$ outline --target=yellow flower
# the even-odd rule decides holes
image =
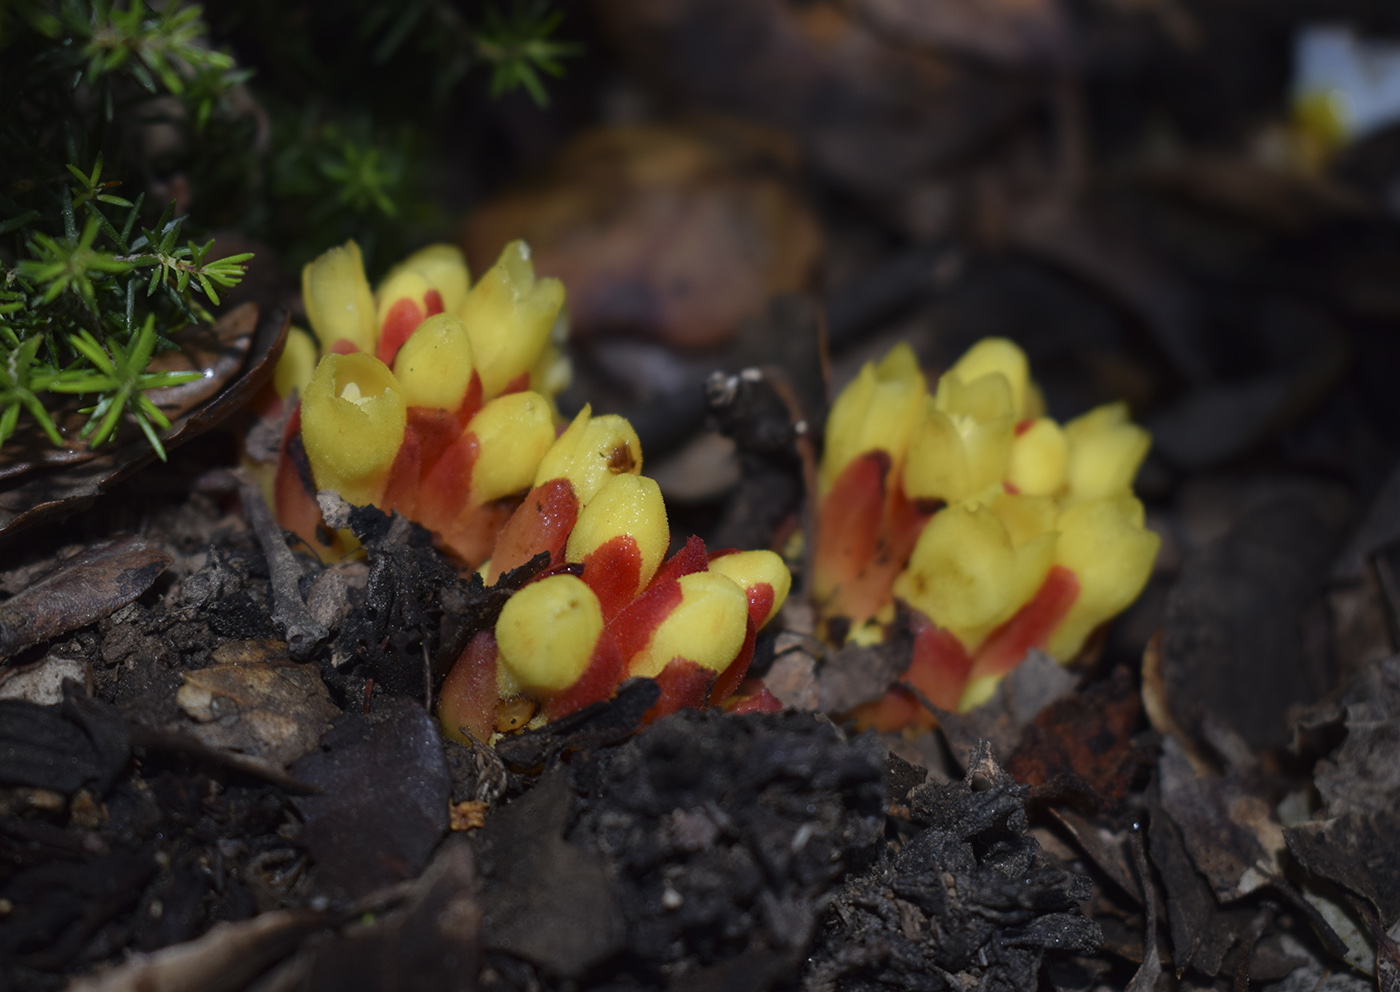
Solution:
[[[1006,338],[985,338],[977,342],[947,372],[969,389],[976,390],[982,380],[989,377],[1000,376],[1009,390],[1009,406],[1004,410],[1017,420],[1027,417],[1031,403],[1028,360],[1020,347]],[[999,409],[980,413],[981,419],[988,419],[1004,411]]]
[[[1119,402],[1101,406],[1067,423],[1064,430],[1068,445],[1067,473],[1070,499],[1077,502],[1101,499],[1130,493],[1133,479],[1150,446],[1150,433],[1129,421],[1126,403]]]
[[[465,259],[460,249],[452,244],[432,244],[419,250],[392,268],[381,282],[376,293],[379,303],[378,316],[381,326],[390,307],[400,298],[409,297],[423,305],[426,312],[431,312],[426,300],[428,292],[439,293],[439,312],[456,314],[463,303],[469,288],[469,273]]]
[[[1068,443],[1064,431],[1051,419],[1042,417],[1025,423],[1024,429],[1019,429],[1011,445],[1006,481],[1018,492],[1030,495],[1057,495],[1064,486],[1068,469]]]
[[[894,582],[893,593],[955,635],[968,651],[973,653],[989,633],[1009,618],[1036,593],[1050,567],[1055,550],[1055,535],[1049,532],[1030,537],[1034,529],[1017,526],[1017,533],[1030,538],[1017,545],[1009,528],[991,507],[964,505],[950,506],[934,515],[921,534],[906,569]]]
[[[1078,653],[1089,634],[1100,624],[1122,611],[1136,599],[1148,580],[1161,542],[1159,535],[1145,529],[1143,505],[1130,494],[1073,505],[1060,513],[1057,524],[1060,534],[1055,550],[1055,563],[1071,570],[1080,583],[1080,592],[1068,614],[1051,635],[1046,650],[1059,660],[1069,660]]]
[[[426,318],[398,351],[393,364],[394,373],[402,387],[407,405],[456,411],[461,405],[470,385],[473,371],[472,351],[469,337],[460,319],[450,312]]]
[[[533,698],[542,699],[561,692],[575,683],[587,668],[603,628],[603,617],[598,599],[583,581],[573,575],[553,575],[530,584],[511,596],[502,609],[495,627],[501,673],[507,686]]]
[[[845,467],[853,460],[871,450],[885,450],[891,457],[891,473],[898,473],[903,463],[910,438],[926,395],[925,379],[912,349],[906,344],[899,344],[878,363],[866,363],[855,380],[846,387],[837,398],[828,417],[824,450],[819,472],[819,492],[824,496]]]
[[[467,294],[460,309],[460,315],[470,336],[485,397],[497,396],[522,376],[528,377],[538,363],[549,341],[551,330],[562,308],[565,296],[564,287],[556,278],[536,279],[527,246],[523,241],[516,241],[506,246],[497,262]]]
[[[285,399],[294,392],[303,394],[315,371],[319,353],[315,339],[304,329],[294,326],[289,329],[283,351],[274,370],[273,386],[278,396]]]
[[[765,605],[764,612],[754,617],[756,627],[762,628],[781,608],[787,597],[791,584],[791,571],[779,555],[767,550],[750,550],[721,555],[710,561],[710,572],[726,576],[742,588],[748,598],[751,616],[756,605]]]
[[[317,488],[335,490],[352,505],[368,505],[378,501],[403,439],[406,425],[406,409],[401,389],[388,368],[371,356],[362,352],[346,355],[329,355],[321,361],[308,387],[302,405],[302,437]]]
[[[597,492],[580,513],[567,542],[566,559],[579,564],[608,542],[629,535],[635,543],[640,557],[638,590],[644,588],[657,571],[669,545],[669,531],[664,502],[658,485],[650,478],[624,473],[612,477]]]
[[[619,474],[640,475],[642,464],[640,440],[627,419],[617,415],[591,416],[591,405],[586,405],[570,425],[556,440],[540,462],[534,480],[536,486],[556,478],[568,479],[581,506],[587,504],[612,477]]]
[[[689,574],[679,579],[681,601],[658,626],[644,648],[630,659],[629,670],[631,675],[655,677],[675,658],[682,657],[703,668],[722,673],[736,658],[746,637],[748,613],[748,601],[742,589],[730,579],[716,572],[708,571]]]
[[[338,341],[347,341],[359,350],[374,353],[378,331],[375,304],[364,270],[361,254],[357,244],[352,239],[343,246],[330,249],[302,269],[302,295],[308,318],[323,353],[335,350]]]
[[[554,440],[552,405],[542,396],[533,392],[520,392],[501,396],[487,403],[470,421],[466,429],[477,436],[480,450],[471,475],[471,499],[478,505],[523,491],[530,487],[540,461]]]

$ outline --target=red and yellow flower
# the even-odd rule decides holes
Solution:
[[[303,270],[303,297],[312,333],[293,331],[275,378],[280,393],[301,392],[301,405],[288,424],[273,494],[280,520],[329,555],[337,546],[322,524],[313,494],[320,489],[335,490],[350,503],[397,511],[434,531],[444,549],[473,568],[492,553],[497,536],[555,439],[557,415],[552,397],[568,382],[568,368],[556,341],[565,294],[555,279],[536,279],[523,241],[512,243],[474,287],[461,252],[449,245],[429,245],[390,271],[375,293],[370,290],[357,245],[351,241],[322,255]]]
[[[882,639],[899,600],[913,615],[914,653],[900,684],[856,715],[861,721],[885,729],[932,724],[925,701],[943,709],[967,708],[988,698],[1000,679],[1035,646],[1066,662],[1078,654],[1095,628],[1130,605],[1146,583],[1160,540],[1143,526],[1143,508],[1130,486],[1151,441],[1146,431],[1130,422],[1123,403],[1100,407],[1062,426],[1047,417],[1020,347],[1005,339],[985,339],[944,374],[931,395],[911,350],[901,345],[877,364],[868,364],[833,405],[821,468],[814,589],[831,633],[866,642]]]
[[[321,255],[303,273],[303,293],[312,333],[294,333],[276,374],[279,393],[302,395],[286,431],[276,484],[276,503],[282,522],[328,553],[334,551],[313,498],[317,490],[333,489],[350,503],[394,510],[432,530],[442,547],[493,585],[504,574],[545,554],[549,564],[508,599],[494,627],[473,637],[441,687],[438,714],[449,737],[483,739],[538,718],[555,718],[607,697],[629,676],[652,676],[662,688],[650,720],[683,707],[727,703],[731,709],[775,709],[777,701],[757,684],[736,695],[751,660],[757,631],[780,607],[791,583],[786,564],[771,551],[708,552],[697,537],[665,561],[671,536],[657,483],[641,476],[642,456],[636,432],[624,418],[583,410],[560,431],[552,397],[568,380],[556,337],[565,293],[557,280],[535,278],[524,243],[508,245],[497,264],[472,286],[460,251],[443,245],[425,248],[391,271],[372,294],[354,242]]]
[[[791,577],[784,562],[770,551],[723,551],[709,554],[696,536],[665,562],[670,536],[662,497],[656,483],[631,471],[641,460],[631,447],[636,437],[622,418],[590,418],[585,410],[547,453],[543,464],[563,473],[540,481],[506,524],[485,574],[493,581],[504,571],[547,551],[551,562],[541,575],[509,598],[493,629],[476,634],[450,672],[439,697],[438,716],[448,737],[485,739],[539,716],[553,720],[607,697],[628,677],[647,676],[659,681],[662,695],[647,716],[649,721],[682,708],[727,703],[738,711],[778,709],[777,701],[761,686],[748,686],[736,697],[752,657],[757,631],[775,614],[787,595]]]

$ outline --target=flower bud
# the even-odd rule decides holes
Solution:
[[[1129,494],[1133,479],[1150,446],[1151,436],[1145,429],[1129,421],[1126,403],[1118,402],[1098,407],[1066,424],[1064,432],[1068,443],[1068,478],[1070,498],[1075,502],[1088,501]]]
[[[555,440],[552,408],[548,400],[534,392],[521,392],[499,397],[485,404],[469,423],[467,430],[477,437],[479,452],[471,473],[471,499],[478,505],[529,489],[541,458]]]
[[[390,270],[378,288],[381,322],[386,305],[401,296],[410,295],[412,288],[420,285],[424,288],[418,300],[430,314],[434,311],[425,296],[429,291],[439,295],[435,311],[456,314],[466,297],[469,287],[469,273],[464,255],[458,247],[444,242],[427,246],[412,254]]]
[[[967,351],[948,371],[966,386],[972,387],[985,377],[1000,375],[1004,378],[1010,393],[1010,412],[1015,420],[1020,420],[1027,416],[1029,375],[1028,361],[1022,349],[1010,340],[1003,338],[983,338]]]
[[[1014,424],[1009,414],[1003,412],[985,421],[966,413],[950,413],[937,409],[931,398],[911,439],[903,476],[905,492],[913,499],[939,499],[952,503],[973,497],[993,487],[1000,487],[1005,474],[1013,440]],[[978,391],[983,397],[1000,392],[1002,401],[1008,394],[1002,384],[999,389],[981,386]],[[978,384],[1001,383],[1000,379],[985,376]],[[982,404],[992,410],[1002,405],[994,400],[994,404]],[[945,388],[940,383],[940,396]]]
[[[1077,598],[1046,644],[1047,653],[1062,661],[1075,657],[1094,628],[1123,610],[1138,596],[1148,580],[1161,542],[1159,535],[1145,529],[1142,504],[1134,497],[1124,496],[1073,505],[1060,514],[1057,525],[1060,532],[1054,562],[1074,573],[1081,587]]]
[[[791,572],[780,556],[768,550],[750,550],[721,555],[710,560],[709,571],[729,578],[744,590],[749,602],[751,616],[757,628],[763,627],[781,607],[787,596],[791,585]]]
[[[405,434],[406,408],[400,388],[389,369],[366,352],[343,355],[331,354],[322,359],[308,386],[302,405],[302,436],[317,488],[335,490],[352,505],[367,505],[378,501]]]
[[[629,670],[631,675],[657,677],[675,657],[683,658],[703,668],[721,673],[733,663],[744,643],[748,621],[748,601],[742,589],[730,579],[720,574],[706,571],[689,574],[679,579],[681,600],[655,630],[645,647],[629,661]]]
[[[626,536],[635,541],[638,572],[636,591],[645,588],[657,571],[669,545],[669,531],[663,498],[656,482],[649,478],[621,473],[608,480],[581,511],[566,546],[566,557],[569,562],[585,563],[591,555],[616,538]]]
[[[337,342],[349,342],[357,350],[374,353],[377,334],[376,312],[373,297],[365,274],[359,246],[352,240],[340,247],[332,248],[304,267],[302,275],[302,296],[308,319],[324,354],[336,350]]]
[[[1054,496],[1065,484],[1068,460],[1068,443],[1064,433],[1054,421],[1048,418],[1040,418],[1020,425],[1010,448],[1010,461],[1005,480],[1020,494]]]
[[[626,419],[617,415],[591,416],[591,406],[586,405],[570,425],[556,440],[541,460],[534,479],[535,486],[556,478],[568,479],[581,505],[586,505],[612,476],[628,473],[639,476],[642,463],[640,442],[635,431]]]
[[[378,305],[376,319],[378,331],[377,358],[392,364],[403,344],[428,317],[445,312],[456,314],[467,292],[468,278],[466,265],[460,249],[450,245],[440,244],[422,249],[391,270],[381,283],[376,294]]]
[[[537,699],[545,699],[572,686],[586,670],[603,628],[602,612],[597,598],[583,581],[572,575],[560,574],[544,578],[525,586],[508,599],[499,616],[495,629],[500,665],[523,693]]]
[[[497,262],[466,295],[460,313],[471,340],[485,396],[498,396],[516,379],[534,370],[549,340],[551,330],[564,302],[564,288],[558,280],[551,278],[536,280],[528,249],[524,241],[516,241],[506,246]]]
[[[1047,533],[1016,546],[1006,526],[991,509],[963,504],[947,508],[934,515],[920,536],[905,572],[894,582],[894,594],[954,634],[971,653],[993,629],[1006,620],[1034,595],[1050,566],[1055,547],[1055,536]]]
[[[871,450],[884,450],[890,455],[892,471],[898,471],[902,465],[910,438],[926,395],[925,379],[912,349],[901,342],[878,363],[866,363],[855,380],[843,389],[833,405],[827,421],[825,446],[819,472],[819,493],[825,495],[845,467],[854,459]]]
[[[294,391],[303,395],[315,371],[318,359],[318,348],[315,340],[307,331],[294,326],[289,329],[282,354],[279,359],[274,372],[273,385],[278,396],[285,399]]]
[[[461,405],[470,385],[473,369],[470,340],[460,319],[449,313],[441,313],[425,319],[406,341],[394,359],[393,370],[402,387],[407,405],[456,411]]]

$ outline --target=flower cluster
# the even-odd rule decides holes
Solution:
[[[899,345],[878,363],[868,363],[832,406],[820,473],[814,590],[830,634],[868,643],[882,638],[899,601],[910,609],[914,636],[913,660],[899,684],[856,716],[881,729],[929,725],[933,718],[925,703],[952,711],[985,701],[999,680],[1034,646],[1065,662],[1078,654],[1095,628],[1127,607],[1146,584],[1161,539],[1144,528],[1144,508],[1131,492],[1132,481],[1151,441],[1146,431],[1130,422],[1123,403],[1102,406],[1062,426],[1047,417],[1020,347],[1005,339],[984,339],[943,375],[931,395],[911,348]]]
[[[560,432],[552,397],[568,375],[550,331],[558,325],[565,292],[557,280],[536,279],[524,244],[516,241],[474,287],[458,250],[434,245],[408,258],[371,294],[355,244],[327,252],[304,270],[303,295],[314,338],[302,331],[291,339],[277,371],[279,392],[301,391],[301,404],[287,424],[274,495],[281,522],[330,552],[313,496],[320,489],[336,490],[349,503],[397,511],[433,530],[442,547],[493,585],[504,574],[547,554],[548,565],[507,601],[495,625],[472,638],[441,689],[438,714],[448,736],[483,740],[541,717],[555,718],[607,697],[628,676],[656,677],[662,692],[650,719],[683,707],[725,703],[736,709],[776,709],[776,700],[759,686],[741,688],[759,630],[781,607],[791,582],[787,566],[772,551],[708,551],[697,537],[663,562],[671,538],[660,488],[641,473],[640,441],[625,418],[583,410]]]
[[[558,473],[534,488],[508,522],[487,568],[487,581],[547,550],[551,566],[507,601],[493,629],[476,634],[449,674],[439,696],[438,716],[448,737],[483,739],[526,723],[538,713],[551,720],[607,697],[627,677],[648,676],[660,682],[661,696],[648,715],[649,720],[683,708],[726,703],[738,711],[779,709],[777,701],[759,685],[740,687],[752,657],[757,631],[778,612],[790,587],[790,572],[772,551],[721,551],[710,554],[697,536],[663,562],[670,538],[662,496],[654,481],[625,471],[612,474],[615,426],[599,423],[622,418],[590,418],[585,410],[547,454],[542,474]]]
[[[357,247],[352,241],[319,257],[303,271],[303,297],[313,335],[294,329],[276,373],[279,393],[301,392],[301,405],[288,422],[273,495],[279,518],[312,545],[329,551],[335,539],[324,530],[313,494],[320,489],[335,490],[350,503],[394,510],[436,532],[444,549],[472,567],[491,555],[497,534],[556,437],[554,396],[568,380],[568,367],[555,339],[565,292],[557,279],[536,279],[523,241],[507,246],[497,263],[472,287],[461,251],[445,244],[426,247],[395,268],[372,294]]]

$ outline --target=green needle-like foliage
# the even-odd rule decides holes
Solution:
[[[99,402],[87,411],[90,417],[79,435],[98,446],[112,436],[123,412],[129,412],[161,459],[165,460],[165,452],[152,424],[162,430],[170,428],[170,421],[146,394],[146,390],[176,385],[200,379],[202,372],[147,372],[156,343],[155,318],[151,314],[133,340],[125,346],[114,337],[107,337],[105,349],[85,328],[69,338],[70,346],[90,363],[90,368],[66,372],[54,378],[47,387],[56,393],[99,394]]]
[[[65,442],[54,405],[70,393],[91,397],[80,438],[95,446],[112,441],[123,422],[136,423],[163,458],[158,432],[169,423],[144,393],[182,378],[148,373],[151,357],[176,346],[171,338],[186,324],[204,322],[243,276],[248,252],[219,256],[208,232],[219,227],[274,246],[291,273],[330,244],[356,237],[372,266],[431,238],[448,236],[453,217],[442,205],[453,177],[444,163],[449,98],[470,72],[489,73],[492,91],[527,90],[540,105],[547,101],[542,77],[556,75],[577,46],[553,38],[563,19],[551,0],[492,0],[464,5],[448,0],[347,0],[330,20],[309,0],[250,0],[204,7],[178,0],[0,0],[0,448],[29,422],[57,445]],[[225,37],[258,67],[256,76],[209,36]]]

